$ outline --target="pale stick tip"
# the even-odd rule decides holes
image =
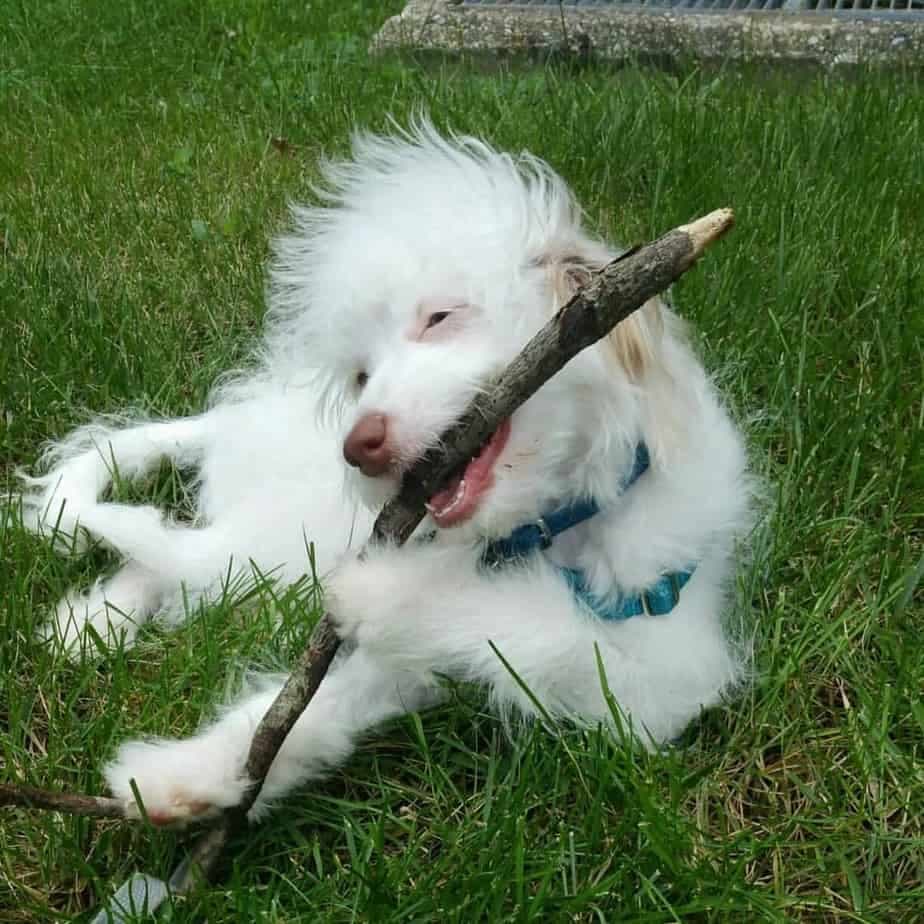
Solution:
[[[721,237],[734,225],[735,219],[733,210],[729,208],[722,208],[714,211],[688,224],[679,226],[677,230],[686,234],[691,238],[695,260],[711,244]]]

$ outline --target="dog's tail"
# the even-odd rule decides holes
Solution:
[[[35,477],[19,472],[23,492],[13,499],[21,503],[24,525],[35,532],[51,537],[57,546],[69,549],[82,546],[85,541],[80,525],[98,505],[99,499],[114,480],[131,480],[147,473],[166,456],[182,467],[194,465],[200,460],[208,431],[207,415],[171,421],[133,421],[109,418],[79,428],[64,439],[49,446],[41,457],[39,468],[45,473]]]

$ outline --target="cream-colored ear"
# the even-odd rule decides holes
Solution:
[[[639,381],[644,378],[655,361],[663,329],[663,302],[656,296],[614,329],[604,342],[612,356],[621,366],[632,381]],[[586,253],[571,252],[558,256],[548,257],[541,263],[547,267],[558,307],[565,304],[612,256],[602,248],[588,248]]]

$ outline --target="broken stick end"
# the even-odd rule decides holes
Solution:
[[[693,250],[692,259],[698,259],[708,246],[720,238],[734,225],[735,219],[733,210],[729,208],[722,208],[714,211],[686,225],[679,226],[677,230],[688,235],[692,243]]]

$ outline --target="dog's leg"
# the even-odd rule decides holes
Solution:
[[[82,547],[86,531],[103,539],[128,561],[112,578],[97,581],[88,590],[72,589],[56,606],[53,617],[37,630],[39,638],[55,641],[73,655],[86,646],[89,626],[107,646],[131,645],[140,626],[157,610],[165,592],[180,585],[181,577],[173,578],[153,556],[138,561],[131,553],[131,545],[156,542],[165,554],[167,537],[160,512],[151,507],[134,507],[99,502],[99,498],[114,477],[135,478],[150,470],[162,457],[170,457],[181,466],[197,463],[214,428],[207,415],[173,421],[141,424],[120,428],[92,425],[80,429],[45,454],[51,470],[39,478],[23,477],[27,490],[22,499],[25,526],[54,538],[57,547]]]
[[[592,725],[614,721],[606,688],[641,740],[649,745],[673,738],[703,707],[715,704],[724,689],[736,679],[738,666],[722,633],[718,614],[720,602],[705,563],[684,590],[680,606],[668,617],[636,617],[623,622],[606,622],[582,607],[558,570],[541,560],[484,573],[468,551],[434,545],[372,550],[364,560],[353,559],[333,573],[326,592],[339,633],[396,673],[431,670],[484,685],[498,709]]]
[[[45,453],[44,461],[49,471],[38,477],[22,476],[24,490],[21,498],[24,524],[35,532],[54,537],[58,546],[67,549],[85,542],[79,526],[87,526],[84,515],[98,505],[99,498],[117,474],[121,478],[134,478],[147,472],[164,457],[172,457],[179,465],[191,465],[198,461],[205,443],[213,430],[210,414],[172,421],[147,423],[118,427],[96,424],[80,428]]]
[[[290,582],[314,570],[323,575],[350,540],[351,521],[358,516],[360,531],[365,531],[367,515],[336,501],[336,495],[323,495],[324,504],[305,505],[301,512],[312,515],[312,523],[300,524],[285,508],[277,516],[272,509],[261,509],[258,515],[231,510],[201,528],[170,522],[157,507],[98,503],[84,511],[83,523],[127,560],[121,571],[106,583],[97,583],[88,593],[72,592],[60,602],[52,622],[39,633],[45,638],[61,638],[67,647],[77,651],[84,625],[90,624],[105,639],[122,635],[129,646],[139,625],[162,607],[171,621],[180,621],[186,612],[186,605],[200,598],[223,594],[229,586],[254,578],[254,567],[271,580]],[[321,531],[322,514],[326,514],[325,542],[309,556],[309,541]]]
[[[535,693],[551,707],[557,696],[557,714],[603,715],[605,705],[594,665],[593,637],[566,590],[544,575],[486,580],[478,575],[468,556],[412,547],[399,550],[371,551],[366,561],[346,564],[335,573],[329,587],[334,616],[345,635],[357,637],[360,646],[327,677],[276,757],[256,812],[301,782],[323,775],[347,758],[357,735],[391,716],[420,707],[435,697],[437,673],[445,673],[488,684],[494,697],[505,704],[516,702],[524,712],[533,713],[532,705],[487,643],[493,638]],[[123,746],[104,774],[115,796],[131,801],[130,780],[135,779],[149,816],[158,824],[186,821],[238,803],[249,782],[242,775],[249,743],[258,722],[281,687],[278,682],[244,698],[213,725],[189,739],[131,742]]]
[[[51,641],[72,654],[78,654],[83,646],[91,643],[88,627],[92,628],[106,647],[131,646],[139,628],[160,604],[165,584],[151,571],[135,563],[128,563],[109,579],[97,581],[88,591],[70,593],[58,603],[54,615],[39,631],[39,637]]]
[[[255,814],[299,783],[322,776],[347,758],[357,736],[385,719],[435,702],[440,690],[434,678],[442,674],[484,685],[498,709],[592,725],[613,720],[598,662],[599,655],[612,696],[644,743],[661,742],[675,735],[734,678],[734,668],[712,610],[706,612],[695,579],[684,589],[686,610],[678,618],[640,617],[621,623],[607,623],[582,610],[561,576],[550,566],[513,567],[489,574],[479,572],[469,550],[410,545],[402,549],[371,549],[364,561],[352,560],[335,571],[327,585],[332,614],[343,637],[355,639],[359,647],[328,676],[277,756]],[[251,735],[280,687],[277,683],[243,699],[215,724],[188,740],[128,743],[105,772],[115,795],[131,800],[130,779],[136,779],[147,809],[157,824],[188,820],[237,803],[248,784],[242,774]]]
[[[595,661],[595,643],[624,680],[635,673],[599,623],[581,612],[572,592],[554,568],[538,563],[529,567],[510,567],[494,572],[481,572],[469,550],[461,549],[431,546],[370,550],[364,560],[352,559],[334,572],[325,591],[339,633],[396,671],[429,669],[441,671],[458,679],[486,684],[492,698],[503,707],[513,706],[529,716],[537,712],[531,693],[553,717],[583,716],[590,720],[606,719],[607,709]],[[528,694],[491,647],[492,643],[530,690]]]
[[[129,782],[134,778],[150,819],[157,824],[184,823],[238,803],[249,784],[243,773],[253,731],[281,688],[281,677],[263,678],[260,688],[229,708],[219,720],[189,739],[140,741],[124,744],[104,772],[112,793],[130,802],[134,799]],[[351,754],[357,737],[387,719],[436,702],[440,688],[429,674],[394,676],[357,649],[334,666],[305,712],[291,731],[270,770],[259,799],[251,812],[251,819],[262,815],[271,803],[300,783],[320,777],[339,766]]]
[[[126,562],[114,576],[105,581],[97,581],[87,592],[73,591],[58,603],[54,616],[39,632],[39,638],[57,641],[74,655],[84,649],[88,625],[110,646],[121,640],[124,647],[130,647],[140,626],[164,605],[172,621],[178,621],[186,612],[186,605],[211,592],[221,593],[229,580],[252,574],[246,548],[242,550],[234,542],[253,543],[254,536],[237,536],[237,530],[220,522],[199,529],[165,522],[163,514],[155,507],[112,504],[98,504],[84,511],[84,524],[126,558]],[[302,551],[305,572],[310,568],[306,553]],[[266,566],[268,570],[278,564],[274,561]]]

